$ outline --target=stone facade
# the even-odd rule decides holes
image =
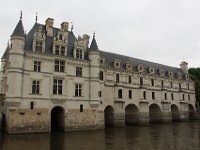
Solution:
[[[21,18],[11,36],[11,44],[9,44],[1,60],[1,92],[5,97],[4,107],[5,123],[6,129],[8,133],[18,133],[49,132],[55,130],[62,130],[67,131],[71,130],[94,129],[104,128],[106,126],[123,127],[127,124],[137,124],[146,125],[152,122],[170,122],[174,120],[182,121],[188,120],[190,116],[195,116],[195,99],[194,82],[189,79],[188,72],[188,65],[185,61],[181,63],[180,68],[176,68],[158,64],[133,58],[99,50],[94,34],[90,47],[88,47],[89,41],[89,36],[85,34],[76,38],[72,30],[68,31],[68,22],[63,22],[60,29],[53,27],[53,18],[48,18],[45,25],[36,23],[27,35],[25,36]]]

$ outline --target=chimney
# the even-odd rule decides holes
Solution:
[[[188,63],[184,61],[182,63],[181,61],[180,67],[183,72],[187,74],[188,74]]]
[[[47,18],[46,22],[46,26],[47,36],[52,37],[53,37],[53,25],[54,19],[51,18]]]
[[[68,30],[68,27],[69,23],[67,22],[63,22],[61,25],[61,29],[65,32],[69,31]]]
[[[84,34],[83,37],[83,43],[84,47],[86,47],[87,48],[89,43],[89,39],[90,37],[86,34]]]

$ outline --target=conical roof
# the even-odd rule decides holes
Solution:
[[[95,38],[95,34],[94,33],[93,37],[89,50],[98,51],[99,49]]]
[[[9,44],[8,44],[6,49],[1,59],[8,59],[10,49]]]
[[[11,36],[11,37],[18,36],[25,37],[24,30],[21,18],[20,20],[16,26]]]

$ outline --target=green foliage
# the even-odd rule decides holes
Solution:
[[[190,68],[189,71],[190,77],[195,83],[195,85],[196,99],[199,103],[200,101],[200,68]]]

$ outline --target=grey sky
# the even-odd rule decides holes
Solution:
[[[2,56],[7,44],[7,42],[16,25],[19,20],[20,10],[23,10],[23,21],[24,29],[28,32],[35,23],[35,15],[38,11],[38,22],[44,24],[46,18],[50,17],[54,18],[54,26],[58,28],[63,21],[73,22],[74,26],[74,32],[76,36],[81,35],[85,33],[90,35],[91,37],[94,30],[96,31],[96,38],[98,45],[101,50],[117,53],[171,66],[178,67],[181,61],[186,61],[189,63],[189,67],[200,67],[200,1],[198,0],[78,0],[58,0],[54,1],[44,0],[36,0],[32,1],[26,0],[20,0],[14,1],[8,0],[1,3],[0,10],[0,18],[1,22],[0,33],[0,55]]]

